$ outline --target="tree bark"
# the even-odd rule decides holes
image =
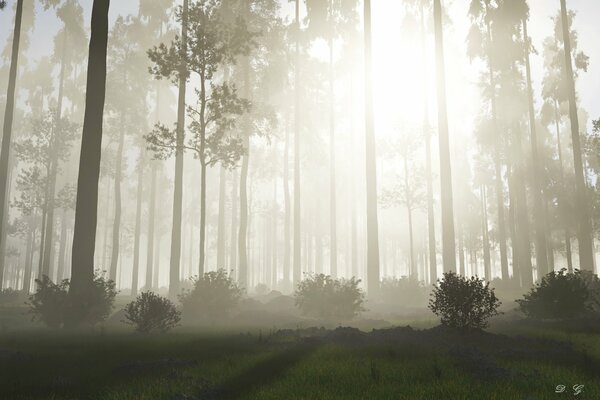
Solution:
[[[436,57],[438,112],[440,167],[442,222],[442,231],[443,263],[444,271],[456,271],[456,257],[454,223],[453,206],[452,180],[449,137],[446,98],[446,86],[442,18],[442,8],[440,0],[434,0],[434,18],[436,45]]]
[[[217,245],[217,268],[225,268],[225,238],[226,234],[225,229],[225,214],[226,192],[226,169],[223,167],[220,168],[219,185],[219,201],[218,222]]]
[[[78,323],[78,318],[83,317],[91,304],[89,294],[93,284],[94,272],[94,255],[97,221],[98,189],[102,143],[102,127],[106,88],[106,65],[108,30],[108,16],[110,0],[94,0],[93,4],[87,80],[86,102],[79,168],[72,257],[72,269],[70,293],[78,309],[74,311],[74,323]]]
[[[372,296],[378,294],[380,285],[380,262],[378,228],[377,191],[376,148],[374,125],[372,74],[371,17],[371,0],[364,0],[364,48],[365,70],[365,125],[366,147],[366,194],[367,228],[367,284],[368,294]]]
[[[150,196],[148,229],[147,240],[148,240],[147,247],[147,261],[145,283],[145,290],[147,291],[153,289],[153,279],[152,281],[154,265],[154,251],[155,229],[156,192],[157,166],[157,161],[152,161],[152,167],[151,190]]]
[[[538,153],[538,143],[533,94],[533,90],[531,76],[529,39],[527,31],[527,21],[525,17],[523,20],[523,31],[525,43],[525,58],[529,116],[530,132],[530,140],[532,160],[532,172],[531,176],[534,204],[534,216],[536,243],[536,263],[538,274],[538,281],[544,275],[549,272],[547,255],[546,230],[542,194],[542,190],[540,184],[542,180],[542,167]]]
[[[295,5],[295,18],[296,30],[294,83],[294,95],[295,99],[294,110],[294,197],[293,244],[293,286],[295,287],[301,280],[301,212],[301,206],[300,201],[301,197],[300,164],[300,75],[299,66],[300,62],[299,49],[300,31],[299,8],[300,0],[296,0]]]
[[[284,226],[284,249],[283,272],[283,282],[285,288],[290,282],[290,267],[291,245],[290,241],[291,231],[290,233],[291,225],[290,188],[289,185],[289,160],[290,130],[286,120],[285,150],[284,154],[283,181],[285,215]]]
[[[179,294],[180,280],[181,243],[183,187],[183,173],[184,151],[183,152],[185,129],[185,110],[187,71],[186,59],[187,55],[187,40],[188,0],[184,0],[183,4],[182,23],[181,31],[182,39],[182,46],[181,53],[182,63],[181,70],[179,74],[179,89],[176,140],[177,144],[175,166],[174,199],[173,204],[173,216],[171,242],[170,256],[169,291],[169,297],[173,299]]]
[[[122,169],[124,145],[124,137],[125,133],[124,122],[124,112],[121,113],[120,130],[115,171],[114,190],[115,196],[114,203],[115,207],[114,214],[112,236],[112,241],[111,258],[109,278],[117,283],[117,269],[119,257],[120,246],[121,220],[122,208],[121,191]]]
[[[335,82],[334,69],[333,38],[333,24],[329,30],[329,90],[330,146],[330,273],[332,277],[337,278],[337,267],[337,210],[336,187],[336,162],[335,139],[335,90],[334,86]],[[330,0],[330,17],[332,17],[333,11],[333,1]]]
[[[144,165],[143,164],[143,150],[141,150],[138,165],[138,178],[136,200],[136,211],[134,237],[134,249],[132,275],[132,281],[131,296],[137,296],[139,277],[139,265],[140,247],[141,225],[143,186]]]
[[[566,4],[566,0],[561,0],[561,12],[563,39],[566,70],[566,77],[569,100],[569,113],[571,125],[571,135],[573,150],[576,190],[577,214],[579,224],[578,237],[580,268],[582,270],[594,271],[593,249],[592,242],[592,232],[590,212],[590,204],[587,197],[587,189],[584,176],[579,124],[577,112],[577,103],[573,71],[569,27]]]
[[[14,111],[18,61],[23,11],[23,0],[18,0],[16,10],[10,66],[4,119],[3,124],[3,132],[2,143],[0,153],[0,248],[5,247],[6,241],[6,230],[3,228],[8,220],[7,204],[8,190],[9,163],[12,140],[12,134]],[[2,286],[4,271],[4,253],[2,253],[0,259],[0,289]]]

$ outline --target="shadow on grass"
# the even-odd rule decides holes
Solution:
[[[229,379],[218,386],[203,390],[199,397],[201,399],[222,399],[233,400],[240,399],[252,391],[258,388],[269,384],[277,380],[287,371],[296,365],[303,359],[310,355],[319,347],[320,341],[311,339],[307,339],[254,365]]]

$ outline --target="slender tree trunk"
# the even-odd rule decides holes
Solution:
[[[250,132],[246,132],[244,136],[244,147],[246,150],[243,157],[240,178],[240,210],[239,233],[238,240],[239,248],[239,252],[238,256],[239,260],[238,281],[241,287],[246,288],[249,282],[248,279],[248,252],[247,250],[248,242],[247,238],[248,234],[248,213],[248,194],[247,190],[249,161],[249,136]]]
[[[513,276],[516,280],[518,285],[521,285],[521,273],[519,264],[518,245],[517,241],[518,241],[516,225],[516,204],[515,187],[513,175],[513,171],[509,170],[508,173],[509,208],[509,226],[512,256],[512,262]],[[507,165],[511,166],[511,163],[507,161]]]
[[[413,230],[412,211],[412,203],[410,199],[410,188],[408,174],[409,174],[408,165],[408,155],[404,153],[403,157],[404,165],[404,184],[406,204],[407,213],[408,221],[409,245],[410,266],[409,270],[411,278],[417,277],[417,270],[415,261],[414,250]]]
[[[483,247],[484,269],[485,277],[489,282],[493,279],[492,275],[490,257],[490,250],[488,233],[489,231],[488,225],[487,202],[487,196],[486,187],[483,185],[481,185],[480,190],[481,195],[482,217],[482,233]]]
[[[57,136],[63,134],[55,129],[52,133],[50,148],[51,155],[50,168],[48,179],[49,181],[48,185],[47,198],[48,210],[45,234],[45,241],[46,245],[43,250],[43,270],[44,275],[50,276],[51,265],[53,257],[52,257],[54,229],[54,216],[56,189],[56,185],[58,170],[59,156],[57,146]],[[62,109],[64,88],[66,61],[68,44],[67,37],[67,25],[64,29],[63,44],[59,82],[58,95],[58,101],[56,113],[56,123],[59,124],[62,118]]]
[[[290,281],[290,267],[291,245],[290,241],[291,231],[291,215],[290,198],[289,175],[289,156],[290,134],[289,124],[286,122],[285,150],[284,155],[283,178],[284,202],[285,213],[284,228],[284,249],[283,272],[283,283],[286,288]]]
[[[176,139],[177,143],[175,166],[175,174],[172,229],[170,255],[169,292],[169,296],[174,299],[179,294],[180,280],[181,240],[183,191],[184,134],[185,127],[186,73],[187,66],[185,59],[187,55],[187,40],[188,0],[184,0],[183,4],[182,23],[181,31],[182,33],[182,44],[181,55],[183,59],[179,79],[179,90]]]
[[[29,230],[27,242],[27,250],[25,263],[24,280],[23,287],[23,291],[27,296],[31,291],[32,265],[34,249],[35,245],[36,229],[34,228]]]
[[[544,275],[549,272],[547,255],[546,230],[542,194],[542,190],[540,184],[542,180],[542,167],[538,153],[538,144],[535,114],[531,76],[529,38],[527,32],[527,20],[523,18],[523,32],[526,45],[525,58],[529,113],[530,135],[530,139],[532,159],[532,172],[531,176],[534,204],[534,214],[536,245],[536,262],[538,274],[538,281]]]
[[[271,288],[275,289],[278,283],[278,239],[277,235],[278,227],[278,214],[277,191],[277,176],[275,176],[273,180],[273,201],[271,217],[271,262],[272,268],[271,272],[272,274],[271,279],[272,283]]]
[[[224,167],[220,167],[219,188],[219,209],[218,222],[217,245],[217,268],[225,268],[225,238],[226,234],[225,229],[225,214],[226,192],[226,170]]]
[[[154,253],[155,227],[156,196],[157,165],[157,161],[152,161],[152,170],[151,187],[148,222],[148,231],[147,238],[148,242],[147,247],[147,261],[145,283],[145,290],[149,290],[153,288],[153,283],[152,279],[153,275]]]
[[[206,203],[207,169],[206,163],[202,161],[201,164],[201,191],[200,195],[201,199],[200,222],[200,229],[199,266],[198,273],[201,278],[205,272],[205,257],[206,225]]]
[[[423,78],[423,132],[425,143],[427,199],[427,212],[428,234],[429,266],[430,284],[435,283],[437,278],[437,256],[436,249],[435,226],[433,191],[432,164],[431,157],[431,131],[429,123],[429,107],[427,85],[427,80]],[[423,1],[420,4],[420,22],[422,54],[422,65],[427,65],[424,14],[424,10]]]
[[[161,243],[162,235],[158,231],[155,240],[156,243],[154,257],[154,263],[152,283],[152,287],[157,293],[160,288],[160,267],[161,261],[160,257],[161,249]]]
[[[141,225],[143,186],[144,165],[142,157],[143,157],[143,149],[140,153],[140,158],[138,164],[138,177],[136,201],[136,215],[135,220],[133,265],[132,274],[132,281],[131,296],[137,296],[139,280],[139,267],[140,247]]]
[[[10,151],[12,142],[12,133],[15,102],[16,83],[22,20],[23,10],[23,0],[18,0],[16,9],[15,22],[11,55],[11,60],[4,118],[2,143],[0,153],[0,248],[5,248],[6,239],[6,230],[2,228],[6,225],[8,219],[7,205],[8,193],[8,185],[9,167]],[[4,252],[0,256],[0,289],[2,287],[4,268]]]
[[[106,85],[106,65],[108,30],[108,15],[110,0],[94,0],[93,4],[88,66],[86,101],[79,168],[72,257],[72,276],[70,288],[70,294],[78,308],[73,314],[75,324],[87,313],[91,301],[89,294],[93,284],[94,272],[94,253],[97,222],[98,188],[100,169],[100,162],[102,147],[102,127]]]
[[[124,111],[122,111],[121,117],[119,138],[115,171],[114,190],[115,195],[114,202],[115,207],[112,234],[112,247],[111,256],[110,271],[109,278],[117,283],[117,269],[119,257],[120,245],[120,232],[122,207],[121,192],[122,169],[124,145],[124,136],[125,132],[124,121]]]
[[[494,157],[496,202],[498,222],[498,239],[500,252],[501,274],[502,279],[509,279],[506,237],[505,215],[504,206],[504,195],[502,175],[501,149],[502,143],[500,136],[500,131],[498,128],[497,111],[496,96],[496,85],[494,71],[494,61],[491,50],[488,53],[488,64],[491,95],[491,102],[492,120],[494,132]],[[491,42],[492,38],[489,19],[487,19],[487,40]],[[489,11],[486,6],[486,16]]]
[[[464,232],[463,225],[462,221],[458,223],[458,240],[459,262],[459,268],[458,272],[459,274],[464,276],[466,274],[465,265],[465,255],[464,236]]]
[[[45,241],[45,236],[44,234],[46,225],[47,217],[47,206],[48,205],[44,204],[42,212],[42,221],[40,243],[39,249],[38,272],[37,276],[40,279],[45,275],[43,269],[43,260]]]
[[[372,74],[371,18],[371,0],[364,0],[364,48],[365,70],[365,124],[366,146],[366,184],[367,226],[367,283],[368,293],[372,296],[378,294],[380,285],[380,271],[378,227],[377,192],[376,149],[374,125]]]
[[[573,150],[576,190],[577,215],[579,224],[578,241],[580,265],[581,270],[593,271],[594,267],[592,238],[592,230],[590,212],[590,203],[587,197],[587,189],[584,177],[579,124],[577,112],[577,103],[572,63],[572,52],[570,40],[570,31],[567,13],[566,0],[561,0],[561,12],[563,39],[566,70],[566,77],[569,100],[569,113],[571,125],[571,135]]]
[[[551,223],[549,222],[549,218],[548,201],[544,200],[544,218],[546,222],[546,232],[547,254],[549,272],[555,271],[555,266],[554,247],[553,243]]]
[[[336,187],[336,162],[335,139],[335,89],[333,42],[334,29],[332,24],[329,30],[329,95],[330,141],[330,273],[333,278],[337,277],[337,210]],[[330,0],[330,17],[333,18],[333,0]]]
[[[443,256],[444,271],[456,271],[456,264],[455,241],[453,207],[452,180],[448,124],[446,98],[446,86],[444,52],[443,37],[442,10],[441,0],[434,0],[434,18],[436,45],[436,57],[438,108],[439,145],[440,161],[441,200],[442,210],[442,234]]]
[[[231,221],[230,244],[230,252],[229,250],[230,260],[229,264],[231,270],[234,271],[238,270],[237,256],[238,252],[237,240],[238,230],[237,212],[238,208],[238,179],[237,172],[233,170],[231,180],[232,183],[231,188]]]
[[[561,185],[558,202],[564,213],[568,212],[569,208],[568,205],[566,189],[566,182],[564,174],[564,168],[560,132],[559,102],[555,99],[555,120],[557,143],[557,147],[560,169]],[[567,219],[563,217],[564,230],[566,254],[568,271],[571,272],[573,271],[571,244],[569,225]]]
[[[67,210],[63,208],[62,210],[61,223],[61,229],[59,250],[58,261],[57,276],[56,281],[59,282],[65,277],[65,258],[67,235]]]
[[[295,97],[294,114],[294,205],[293,258],[293,285],[294,287],[301,281],[301,206],[300,201],[301,197],[300,164],[300,75],[299,66],[300,62],[299,49],[300,31],[299,8],[300,0],[296,0],[295,7],[296,40],[295,44],[294,95]]]

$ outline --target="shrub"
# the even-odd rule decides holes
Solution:
[[[72,325],[81,324],[94,325],[103,321],[110,315],[117,292],[113,281],[107,279],[102,275],[96,272],[91,289],[86,292],[85,304],[82,305],[81,299],[75,300],[69,294],[70,281],[66,279],[58,284],[53,283],[46,275],[40,279],[36,279],[37,289],[35,293],[29,297],[30,311],[36,319],[48,326],[56,328],[61,327],[68,323]]]
[[[454,328],[465,329],[482,329],[488,326],[488,319],[499,314],[497,310],[501,303],[496,296],[494,290],[489,287],[489,283],[476,277],[466,278],[451,271],[443,274],[443,279],[434,286],[429,303],[430,310],[441,318],[442,325]]]
[[[126,321],[122,321],[128,324],[135,325],[137,331],[141,333],[149,333],[153,331],[165,332],[178,325],[181,318],[181,314],[170,300],[152,292],[149,291],[140,293],[134,301],[127,304],[124,309]]]
[[[14,303],[18,301],[20,296],[20,292],[9,288],[5,289],[0,290],[0,304],[5,304]]]
[[[326,319],[331,318],[351,319],[364,310],[363,306],[365,296],[363,291],[358,287],[361,281],[355,278],[347,279],[334,279],[330,276],[322,274],[311,274],[299,283],[294,295],[296,305],[300,310],[302,314],[310,317]]]
[[[191,317],[205,318],[213,321],[225,316],[233,309],[237,306],[242,296],[242,291],[224,269],[205,273],[202,278],[197,278],[193,280],[193,289],[186,291],[180,296],[180,300],[183,310],[183,314],[186,318]]]
[[[594,299],[598,285],[598,278],[590,273],[583,273],[577,270],[571,273],[564,269],[553,271],[543,277],[540,283],[536,284],[529,293],[525,294],[522,299],[516,300],[525,316],[536,319],[557,319],[562,320],[580,317],[593,308]]]
[[[386,278],[382,280],[380,292],[382,301],[387,305],[410,307],[416,307],[425,306],[427,303],[427,293],[426,289],[422,283],[416,279],[408,277],[403,277],[401,278]]]
[[[269,288],[266,284],[262,283],[258,283],[260,284],[257,284],[254,290],[256,294],[256,295],[260,296],[265,295],[269,292]]]

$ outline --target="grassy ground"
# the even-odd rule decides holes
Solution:
[[[353,329],[264,331],[260,333],[209,333],[180,328],[171,334],[143,336],[113,329],[93,332],[56,332],[39,329],[16,329],[0,333],[0,399],[113,400],[280,399],[520,399],[600,399],[600,335],[568,332],[555,328],[508,322],[494,327],[495,333],[459,335],[440,329],[417,330],[395,329],[366,334]],[[574,396],[572,387],[577,384],[585,385],[581,394]],[[566,385],[565,393],[555,393],[556,385]]]

